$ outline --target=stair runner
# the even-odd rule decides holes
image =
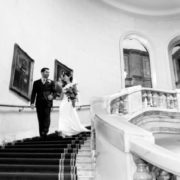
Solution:
[[[17,141],[12,144],[6,144],[6,146],[0,148],[0,180],[67,180],[88,179],[92,178],[92,174],[82,174],[84,165],[83,163],[91,163],[86,161],[86,159],[90,150],[90,146],[88,145],[90,136],[90,132],[84,132],[77,135],[68,138],[64,138],[60,137],[55,133],[55,134],[48,135],[46,139],[44,140],[38,137],[21,141]],[[76,158],[78,155],[77,162],[78,167],[76,164]],[[79,167],[79,172],[76,171]]]

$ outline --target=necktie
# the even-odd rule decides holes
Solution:
[[[43,84],[47,83],[46,82],[46,79],[43,79]]]

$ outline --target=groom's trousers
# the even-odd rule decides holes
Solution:
[[[42,105],[40,106],[36,106],[37,115],[38,119],[39,127],[39,133],[41,137],[45,137],[47,134],[49,130],[50,122],[50,117],[51,107],[47,107]]]

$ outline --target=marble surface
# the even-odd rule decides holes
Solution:
[[[180,134],[154,134],[155,139],[155,143],[160,146],[165,148],[176,153],[180,156]]]

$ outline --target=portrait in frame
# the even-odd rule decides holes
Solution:
[[[56,93],[56,99],[60,99],[61,97],[62,90],[63,84],[64,84],[62,79],[64,78],[62,77],[64,73],[68,72],[73,73],[73,70],[57,60],[55,60],[54,73],[54,78]]]
[[[73,70],[62,63],[57,60],[55,60],[54,75],[54,81],[57,82],[62,75],[66,72],[69,72],[73,73]]]
[[[32,86],[33,76],[34,61],[26,52],[22,50],[18,44],[15,44],[14,47],[13,59],[12,64],[11,73],[10,84],[9,88],[16,93],[22,97],[29,101],[30,99]]]

